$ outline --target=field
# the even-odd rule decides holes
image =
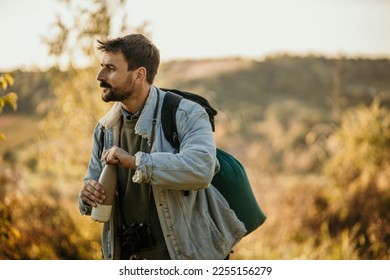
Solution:
[[[28,145],[33,141],[38,131],[39,118],[34,116],[12,115],[0,115],[0,131],[5,134],[7,138],[4,142],[0,143],[0,154],[6,151],[19,150]]]

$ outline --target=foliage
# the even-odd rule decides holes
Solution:
[[[337,143],[331,157],[324,167],[324,172],[329,178],[335,189],[333,193],[324,194],[322,198],[327,200],[327,206],[329,213],[329,226],[332,234],[336,235],[346,228],[355,228],[352,241],[360,257],[368,259],[377,258],[389,258],[390,236],[390,137],[390,110],[380,105],[380,99],[375,99],[370,107],[362,106],[348,112],[343,116],[340,129],[333,140]]]
[[[2,113],[3,107],[6,106],[6,105],[14,110],[18,109],[17,108],[17,94],[13,92],[11,92],[3,96],[0,96],[0,113]],[[2,90],[7,90],[8,86],[9,85],[13,85],[14,81],[14,80],[11,74],[6,73],[4,74],[0,74],[0,88],[2,88]],[[0,141],[4,141],[6,136],[2,133],[0,133]]]
[[[32,146],[31,154],[39,160],[39,167],[53,174],[70,176],[79,178],[83,176],[85,172],[92,145],[92,132],[98,120],[108,108],[98,97],[98,87],[93,83],[95,74],[92,68],[75,70],[69,70],[65,79],[57,81],[54,88],[56,99],[45,119],[41,122],[36,144]]]
[[[114,6],[117,13],[123,6],[125,1],[107,1],[92,0],[88,1],[68,1],[64,2],[65,6],[63,11],[66,13],[66,17],[57,15],[57,19],[48,34],[44,37],[43,41],[48,47],[49,54],[53,56],[57,59],[58,64],[62,64],[66,68],[75,68],[75,66],[87,65],[94,61],[94,41],[97,37],[106,38],[111,32],[113,12]],[[121,30],[126,29],[124,21],[125,17],[123,17]],[[80,59],[85,61],[80,65]]]
[[[77,178],[77,184],[81,184],[81,179],[86,169],[92,131],[98,119],[107,108],[93,93],[98,89],[95,79],[95,70],[91,68],[76,69],[72,62],[79,51],[94,59],[92,55],[93,43],[95,36],[108,37],[110,20],[109,1],[92,1],[92,6],[83,6],[84,2],[77,6],[78,2],[67,1],[68,5],[76,4],[78,11],[74,19],[75,25],[70,25],[59,19],[57,26],[58,36],[46,37],[51,53],[57,56],[59,65],[63,59],[68,59],[67,71],[63,72],[55,68],[51,69],[48,75],[50,82],[49,86],[53,91],[54,101],[43,97],[40,104],[50,101],[46,116],[40,127],[36,141],[27,148],[27,163],[39,178],[34,192],[34,182],[28,181],[27,187],[23,190],[25,176],[32,176],[36,178],[35,174],[28,175],[15,172],[12,166],[0,169],[0,179],[3,174],[12,173],[10,178],[4,174],[2,185],[4,187],[0,202],[0,237],[1,242],[0,257],[7,259],[83,259],[100,258],[99,242],[90,240],[98,240],[98,235],[94,235],[96,224],[85,227],[77,225],[68,205],[72,205],[77,198],[77,190],[65,196],[64,190],[59,191],[51,182],[45,187],[44,177],[49,176],[52,182],[73,182],[72,176]],[[65,179],[59,175],[70,175]],[[21,165],[21,161],[14,164]]]
[[[32,115],[42,117],[50,110],[50,106],[54,99],[53,88],[51,81],[52,77],[57,76],[66,75],[54,68],[41,72],[27,72],[19,70],[13,71],[11,74],[18,82],[8,88],[11,90],[18,93],[18,109],[16,114],[9,110],[4,110],[4,113],[8,115],[17,115],[15,114]]]
[[[347,185],[351,188],[364,190],[372,184],[376,185],[383,172],[387,170],[389,164],[390,144],[390,117],[389,110],[385,107],[380,106],[380,99],[375,99],[370,107],[362,106],[360,108],[350,111],[343,116],[340,130],[336,136],[335,143],[334,154],[326,166],[325,172],[332,178],[334,178],[339,185]]]
[[[389,134],[390,128],[388,108],[381,106],[376,98],[370,106],[359,106],[346,111],[343,116],[339,127],[334,129],[322,143],[328,151],[328,156],[322,159],[322,170],[317,173],[287,175],[280,172],[273,174],[271,178],[265,174],[257,174],[252,177],[256,188],[261,191],[258,195],[268,216],[267,224],[247,241],[241,244],[243,251],[248,250],[245,244],[253,244],[253,239],[259,240],[254,252],[262,258],[279,259],[389,259],[390,231],[390,221]],[[298,166],[303,157],[295,157],[295,161]],[[317,145],[314,141],[311,145]],[[244,258],[239,254],[238,258]]]
[[[11,167],[7,167],[0,170],[0,181],[3,191],[0,195],[0,259],[86,259],[98,258],[94,252],[96,248],[95,244],[87,240],[81,231],[82,229],[77,226],[68,209],[64,208],[63,195],[49,183],[40,186],[39,190],[34,191],[30,188],[28,193],[22,188],[23,184],[21,176],[18,171]]]
[[[245,158],[245,163],[252,183],[259,201],[268,216],[266,223],[259,229],[239,243],[232,257],[238,259],[329,259],[337,260],[350,259],[390,259],[390,180],[389,176],[390,172],[390,128],[389,109],[380,104],[379,99],[375,99],[370,106],[363,105],[349,109],[345,112],[338,127],[332,129],[320,143],[327,152],[327,156],[322,157],[322,169],[315,173],[290,174],[283,172],[268,172],[262,165],[264,151],[252,144],[250,150],[256,155],[252,158]],[[304,157],[295,157],[295,164],[299,166]],[[317,141],[311,141],[310,146],[318,145]]]
[[[68,9],[73,9],[72,19],[67,21],[67,25],[60,17],[54,28],[58,31],[54,37],[46,39],[51,54],[55,55],[59,61],[65,57],[69,62],[66,73],[57,72],[57,76],[52,76],[51,81],[54,91],[55,99],[45,120],[41,123],[41,127],[37,145],[35,149],[40,168],[50,173],[81,178],[85,173],[91,149],[92,132],[98,120],[108,110],[110,105],[101,101],[98,84],[96,80],[96,66],[98,62],[95,56],[94,42],[98,38],[105,38],[114,32],[114,24],[113,20],[118,14],[122,16],[120,31],[125,32],[127,28],[125,21],[127,13],[117,13],[124,10],[125,1],[120,1],[116,5],[111,1],[98,1],[94,0],[88,5],[75,1],[67,1]],[[90,60],[87,67],[81,68],[74,67],[75,51],[81,53]],[[42,142],[46,143],[40,146]]]

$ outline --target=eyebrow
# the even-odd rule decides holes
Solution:
[[[108,63],[106,64],[103,63],[99,64],[103,67],[114,68],[116,69],[117,67],[113,64]]]

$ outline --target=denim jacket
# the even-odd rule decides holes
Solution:
[[[176,113],[178,135],[180,142],[180,152],[176,151],[165,138],[161,125],[160,114],[165,92],[153,86],[135,128],[136,133],[147,139],[150,146],[152,122],[154,110],[159,97],[157,122],[155,129],[155,139],[150,154],[139,152],[135,155],[137,168],[133,180],[138,183],[151,183],[159,219],[171,259],[177,260],[194,259],[224,259],[231,251],[233,247],[246,233],[245,227],[230,208],[223,196],[210,183],[214,174],[219,170],[219,164],[216,158],[216,150],[214,138],[208,116],[203,107],[193,102],[183,99]],[[104,150],[118,144],[121,113],[121,103],[117,102],[106,115],[100,120],[95,129],[92,153],[87,173],[84,182],[90,179],[98,180],[104,164],[100,156],[102,130],[105,130],[104,137]],[[118,244],[114,243],[115,221],[115,214],[103,227],[102,246],[104,259],[110,259],[115,258]],[[79,196],[80,213],[90,215],[91,207],[84,204]],[[183,190],[189,191],[190,195],[184,195]]]

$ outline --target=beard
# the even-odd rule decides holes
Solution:
[[[103,88],[102,99],[105,102],[118,101],[120,102],[127,99],[133,95],[135,91],[134,86],[134,81],[128,81],[122,86],[117,88],[113,88],[110,84],[107,83],[102,81],[99,85]]]

